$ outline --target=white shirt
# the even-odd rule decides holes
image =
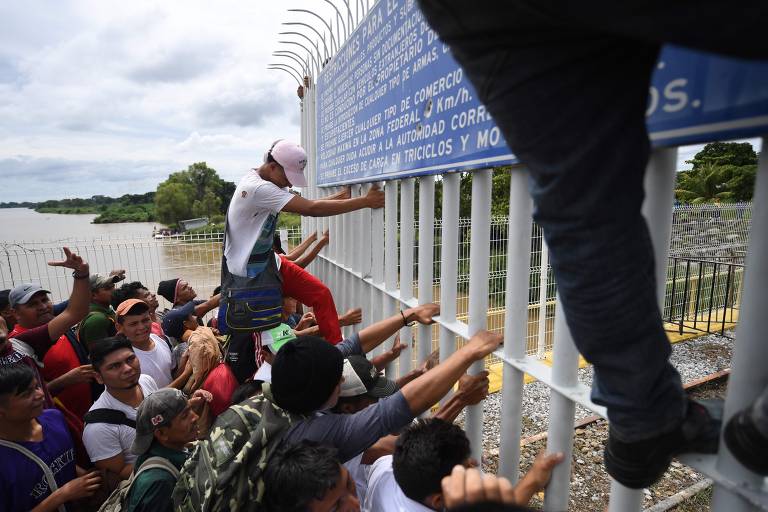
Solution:
[[[126,464],[133,464],[137,456],[131,453],[130,449],[135,437],[135,429],[124,425],[117,425],[102,423],[86,424],[83,434],[83,442],[90,458],[94,462],[110,458],[122,453]],[[128,419],[135,420],[137,409],[114,398],[106,389],[94,403],[89,410],[102,409],[113,409],[123,412]],[[142,374],[139,379],[139,383],[145,398],[158,389],[157,385],[151,376]]]
[[[133,346],[134,352],[139,360],[142,374],[151,376],[154,380],[158,388],[168,387],[172,380],[173,354],[166,341],[154,334],[150,334],[150,338],[154,343],[154,349],[147,351],[141,350]]]
[[[362,512],[434,512],[429,508],[408,498],[399,487],[394,477],[392,466],[392,456],[388,455],[377,459],[368,469],[368,486],[362,508]]]
[[[368,484],[367,479],[367,474],[369,466],[362,464],[362,458],[365,452],[363,452],[343,464],[347,469],[350,475],[355,482],[357,496],[360,503],[363,504],[367,491]]]
[[[253,376],[253,380],[259,380],[264,382],[271,383],[271,365],[265,361],[257,370]]]
[[[277,215],[294,196],[287,190],[261,178],[256,170],[252,170],[242,178],[235,191],[229,206],[227,221],[229,230],[224,251],[229,271],[237,276],[248,276],[247,262],[252,252],[263,253],[272,247],[274,233],[277,221]]]

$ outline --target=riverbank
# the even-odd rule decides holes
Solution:
[[[140,204],[118,204],[94,206],[57,206],[37,207],[33,209],[38,213],[55,214],[97,214],[92,223],[99,224],[140,222],[153,222],[156,220],[155,215],[155,208],[153,203],[142,203]]]

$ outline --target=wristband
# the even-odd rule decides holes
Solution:
[[[402,310],[400,310],[400,313],[403,320],[404,327],[411,326],[412,326],[414,322],[408,323],[407,319]]]
[[[77,271],[73,271],[72,276],[76,280],[89,278],[89,273],[87,272],[83,274],[79,274]]]

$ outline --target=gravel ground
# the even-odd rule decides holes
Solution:
[[[575,437],[570,511],[601,510],[609,495],[610,481],[602,466],[602,448],[607,436],[607,423],[601,420],[576,430]],[[684,383],[730,367],[733,340],[716,335],[708,335],[673,345],[671,360],[680,373]],[[523,401],[523,422],[522,437],[526,438],[547,430],[549,399],[549,388],[538,381],[526,385]],[[484,470],[494,473],[497,469],[500,422],[501,393],[495,393],[485,400],[484,429]],[[649,506],[674,494],[703,478],[700,474],[675,462],[663,480],[645,491],[644,506]],[[521,470],[527,470],[537,452],[545,447],[546,439],[525,446],[522,451]],[[699,398],[723,397],[726,385],[722,382],[693,391]],[[579,369],[579,380],[587,385],[591,384],[592,368]],[[576,406],[576,420],[591,416],[591,412]],[[463,423],[461,416],[457,422]]]

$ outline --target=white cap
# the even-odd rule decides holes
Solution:
[[[304,172],[307,162],[307,155],[304,149],[299,144],[284,140],[278,140],[266,154],[271,156],[276,162],[283,167],[286,175],[292,186],[301,187],[306,187],[307,183]]]

